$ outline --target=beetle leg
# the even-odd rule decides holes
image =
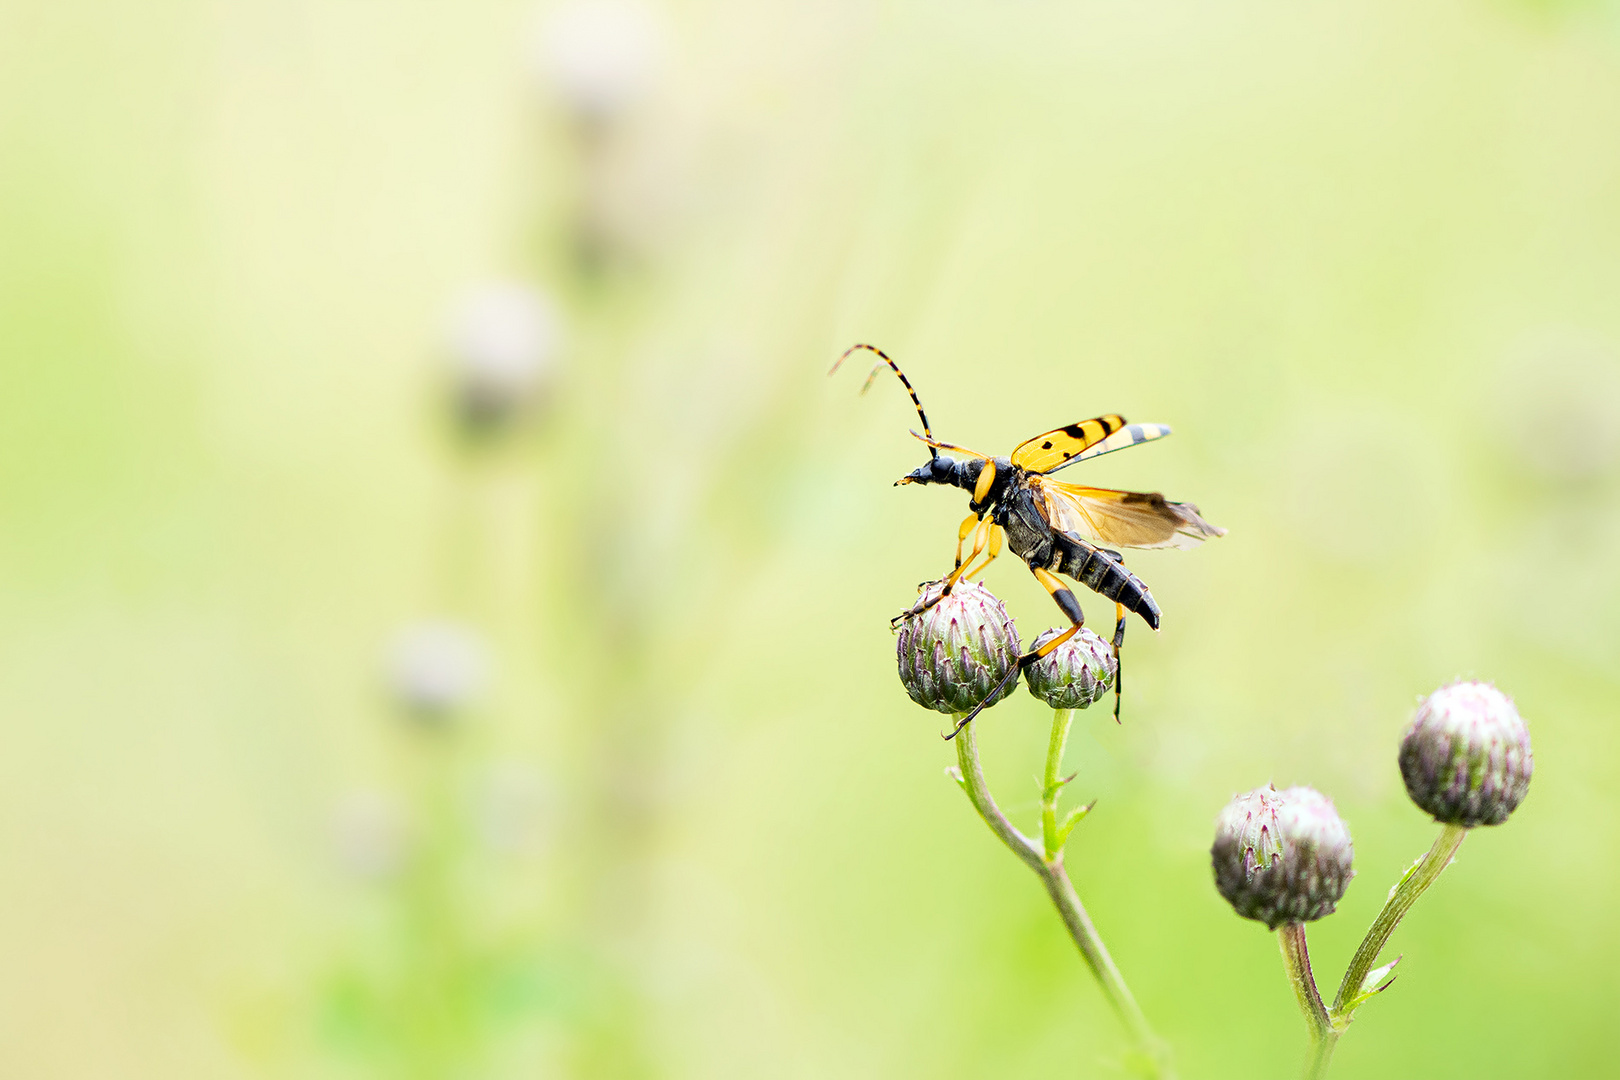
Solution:
[[[976,523],[972,550],[965,562],[959,561],[952,574],[947,578],[944,593],[948,594],[952,587],[966,575],[969,567],[983,553],[990,538],[996,530],[996,526],[974,515]],[[966,521],[964,527],[968,526]]]
[[[1126,623],[1124,606],[1116,602],[1116,626],[1112,641],[1113,652],[1116,665],[1115,677],[1115,692],[1116,700],[1114,712],[1115,723],[1120,723],[1122,696],[1122,663],[1121,652],[1124,640]],[[1122,554],[1116,551],[1103,552],[1123,567],[1124,561]]]
[[[963,564],[962,547],[968,536],[974,532],[982,519],[981,514],[972,511],[959,526],[954,568],[953,572],[960,569]]]
[[[998,557],[1003,549],[1005,538],[1005,532],[1000,526],[991,524],[989,528],[989,540],[988,549],[983,561],[974,569],[961,571],[961,578],[967,578],[976,575],[982,575],[988,565]]]
[[[984,548],[986,541],[980,526],[984,524],[983,514],[972,512],[959,525],[955,564],[951,574],[945,579],[943,588],[936,594],[930,594],[927,590],[934,582],[923,582],[918,587],[924,593],[911,607],[891,619],[891,629],[906,618],[920,614],[936,604],[947,595],[962,576],[966,564],[970,564]],[[974,547],[965,562],[962,555],[962,547],[970,533],[975,535]]]
[[[986,703],[999,699],[1010,683],[1016,680],[1021,672],[1031,664],[1049,654],[1068,640],[1083,627],[1084,614],[1073,593],[1055,574],[1043,568],[1031,566],[1031,571],[1070,620],[1070,627],[1036,649],[1021,656],[994,690],[977,706],[963,718],[944,739],[951,740],[982,711]]]
[[[1031,567],[1032,573],[1052,597],[1071,622],[1071,626],[1061,634],[1021,658],[1020,666],[1025,667],[1049,654],[1076,634],[1084,625],[1084,614],[1073,593],[1056,574],[1043,568]]]

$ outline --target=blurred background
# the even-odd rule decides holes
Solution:
[[[1176,437],[1086,466],[1084,481],[1191,499],[1231,534],[1198,550],[1133,556],[1166,613],[1161,635],[1130,628],[1124,722],[1082,713],[1069,752],[1073,797],[1101,802],[1070,843],[1071,874],[1184,1077],[1291,1076],[1306,1044],[1273,938],[1220,902],[1207,865],[1214,816],[1235,790],[1309,782],[1333,797],[1355,834],[1358,876],[1336,916],[1312,928],[1318,979],[1332,985],[1391,884],[1437,831],[1404,797],[1394,751],[1419,696],[1458,675],[1492,680],[1515,696],[1536,740],[1537,779],[1510,824],[1479,831],[1391,943],[1405,958],[1396,987],[1364,1010],[1339,1052],[1335,1076],[1610,1076],[1620,933],[1615,920],[1620,673],[1620,8],[1593,0],[1294,3],[958,2],[927,4],[583,0],[8,3],[0,7],[0,1069],[13,1077],[854,1077],[1120,1074],[1124,1039],[1042,894],[945,778],[944,718],[912,706],[897,683],[888,619],[949,564],[962,493],[890,486],[924,458],[900,387],[827,366],[856,340],[887,348],[912,376],[940,437],[999,454],[1038,431],[1107,411],[1175,426]],[[1031,822],[1049,713],[1021,692],[978,725],[993,788],[1016,820]],[[987,573],[1031,640],[1058,612],[1015,560]]]

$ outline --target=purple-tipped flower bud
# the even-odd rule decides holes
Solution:
[[[1112,685],[1117,671],[1117,662],[1111,646],[1088,629],[1083,629],[1046,656],[1026,667],[1025,676],[1030,693],[1054,709],[1083,709],[1102,697]],[[1042,645],[1065,630],[1053,628],[1042,632],[1031,646],[1031,651],[1038,651]]]
[[[1219,815],[1212,856],[1216,888],[1240,916],[1264,922],[1271,930],[1285,923],[1313,921],[1332,913],[1352,877],[1353,849],[1348,829],[1327,798],[1310,787],[1296,787],[1280,792],[1269,786],[1236,796]]]
[[[1502,824],[1524,799],[1534,769],[1529,731],[1510,698],[1493,686],[1477,682],[1459,682],[1436,690],[1421,704],[1402,741],[1398,760],[1408,793],[1416,805],[1442,823],[1468,827]]]
[[[920,705],[946,713],[967,712],[981,704],[1016,667],[1021,652],[1016,627],[1001,601],[982,585],[961,581],[945,596],[923,611],[905,616],[899,627],[897,651],[900,678],[910,697]],[[1017,686],[1014,678],[990,705],[1012,693]],[[928,587],[924,599],[936,597],[943,585],[937,582]]]

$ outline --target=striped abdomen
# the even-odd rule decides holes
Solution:
[[[1093,591],[1137,614],[1157,631],[1160,621],[1160,610],[1146,585],[1119,561],[1071,533],[1055,532],[1054,537],[1054,569],[1074,579]]]

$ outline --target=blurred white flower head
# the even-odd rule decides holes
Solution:
[[[666,28],[654,9],[635,0],[570,0],[551,12],[541,25],[532,56],[537,77],[559,97],[566,108],[584,120],[604,120],[620,114],[646,97],[656,82],[666,49]]]
[[[398,633],[389,651],[388,672],[392,690],[401,703],[414,712],[427,716],[441,716],[463,706],[483,692],[488,681],[490,668],[488,652],[481,638],[467,627],[447,621],[424,621],[406,627]]]
[[[554,371],[561,334],[560,318],[550,297],[531,284],[513,280],[484,282],[467,290],[453,305],[447,329],[447,345],[457,397],[470,420],[497,420],[521,409],[543,391]]]
[[[337,864],[344,873],[357,879],[378,880],[393,876],[403,866],[408,844],[406,813],[398,800],[383,792],[372,790],[357,790],[344,795],[334,810],[332,821],[332,840]]]

